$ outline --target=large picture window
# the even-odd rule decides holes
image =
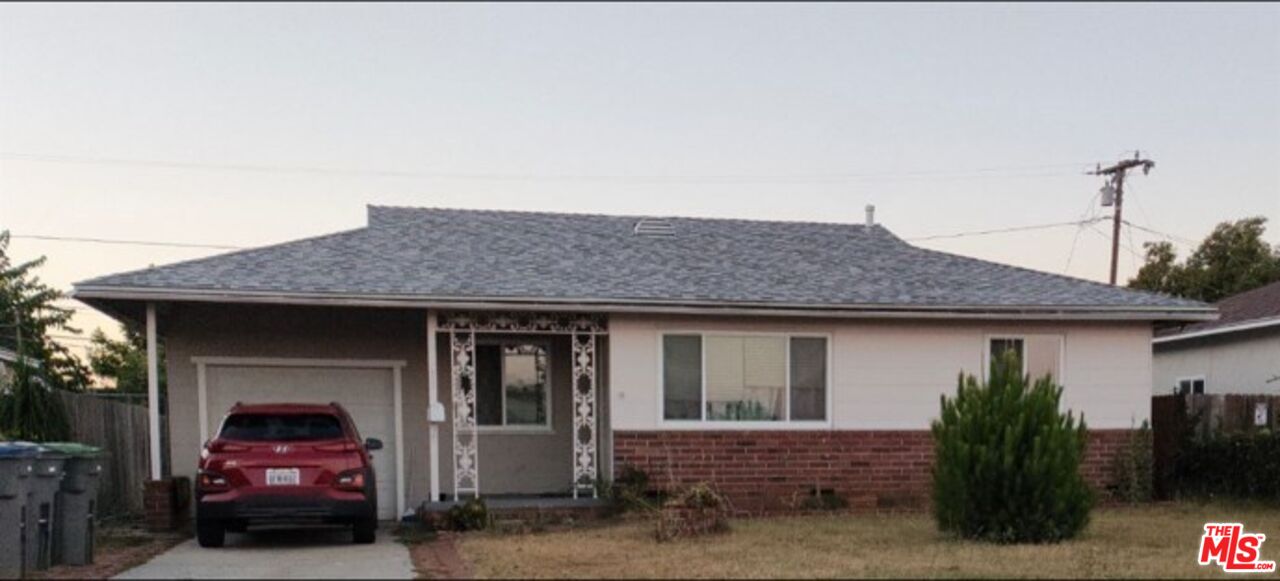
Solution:
[[[548,368],[548,349],[544,344],[513,342],[509,343],[484,343],[476,345],[477,425],[489,428],[550,428],[550,391]]]
[[[719,422],[825,421],[827,417],[827,341],[826,337],[752,334],[671,334],[663,336],[663,418],[667,420],[685,420]]]

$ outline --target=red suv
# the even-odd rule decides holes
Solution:
[[[196,523],[198,543],[204,547],[221,547],[227,531],[244,532],[250,524],[342,523],[353,526],[355,543],[372,543],[375,539],[377,520],[376,479],[369,452],[383,448],[378,439],[362,440],[349,414],[337,403],[325,405],[284,404],[248,405],[238,403],[230,409],[217,434],[202,450],[196,486]]]

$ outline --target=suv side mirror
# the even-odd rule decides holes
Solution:
[[[366,450],[371,451],[381,450],[383,447],[383,443],[380,439],[374,438],[367,438],[365,444]]]

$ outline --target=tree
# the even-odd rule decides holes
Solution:
[[[8,254],[9,233],[3,230],[0,234],[0,345],[17,353],[11,382],[0,396],[0,431],[9,437],[42,441],[64,439],[69,435],[65,413],[54,389],[81,389],[88,383],[88,371],[68,349],[52,340],[49,335],[50,331],[79,332],[69,326],[72,310],[55,306],[55,302],[63,297],[62,293],[43,283],[33,272],[45,262],[42,258],[14,265]]]
[[[1011,350],[992,363],[989,379],[984,383],[962,374],[954,397],[942,396],[940,417],[931,424],[936,449],[933,471],[933,510],[940,530],[965,538],[1003,543],[1054,542],[1075,537],[1087,523],[1094,498],[1079,469],[1085,451],[1087,432],[1083,419],[1059,411],[1062,388],[1048,375],[1033,382],[1021,372],[1021,363]]]
[[[108,337],[99,329],[94,331],[91,337],[91,346],[89,355],[91,368],[98,377],[112,380],[117,391],[125,393],[146,393],[148,388],[146,346],[145,339],[137,329],[127,326],[121,327],[125,340],[115,340]],[[166,380],[164,367],[160,366],[159,373],[160,388],[163,393]],[[159,356],[163,361],[163,348],[161,344]]]
[[[1280,280],[1280,246],[1274,247],[1263,240],[1267,218],[1259,216],[1218,224],[1183,263],[1178,264],[1176,251],[1169,242],[1145,243],[1146,259],[1139,273],[1127,283],[1130,288],[1154,291],[1197,300],[1212,302]]]

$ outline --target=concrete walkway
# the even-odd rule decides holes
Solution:
[[[123,573],[116,579],[270,578],[413,579],[415,574],[408,549],[396,540],[388,528],[379,529],[377,542],[370,545],[352,544],[350,529],[271,529],[240,534],[228,533],[225,547],[217,549],[200,548],[194,539],[186,541],[144,564]]]

